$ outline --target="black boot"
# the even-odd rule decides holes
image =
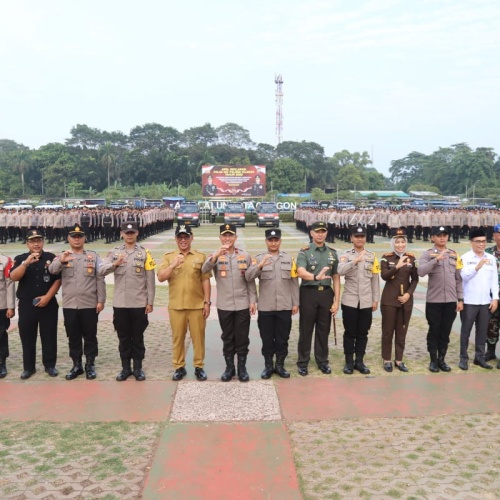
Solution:
[[[67,381],[68,380],[72,380],[84,373],[84,371],[82,366],[82,362],[81,358],[75,358],[73,359],[74,365],[65,377]]]
[[[281,378],[290,378],[290,373],[285,369],[284,365],[286,357],[284,356],[277,356],[276,360],[275,371]]]
[[[485,359],[486,363],[488,361],[495,360],[496,358],[496,343],[491,343],[487,342],[487,350],[485,354]]]
[[[232,356],[225,356],[226,365],[226,369],[224,373],[222,374],[221,379],[223,382],[227,382],[231,380],[235,375],[234,355],[230,355]]]
[[[364,356],[357,355],[354,364],[354,369],[365,375],[370,374],[370,371],[363,362]]]
[[[87,358],[86,361],[85,368],[86,378],[87,380],[91,380],[95,379],[97,375],[95,369],[95,360],[92,358]]]
[[[6,377],[7,373],[6,363],[6,359],[4,358],[0,358],[0,378],[2,378]]]
[[[238,361],[238,379],[242,382],[248,382],[249,380],[249,375],[247,371],[246,366],[247,355],[243,355],[239,354],[237,355]]]
[[[144,381],[146,378],[144,371],[142,369],[142,360],[134,360],[134,365],[133,374],[137,382],[138,381]]]
[[[444,352],[439,352],[438,357],[437,365],[440,370],[446,372],[450,372],[451,370],[450,366],[445,362],[446,351],[442,351]]]
[[[430,362],[429,367],[429,371],[435,373],[439,372],[439,367],[437,357],[435,353],[431,353],[430,356],[431,361]]]
[[[272,375],[274,371],[273,360],[273,356],[266,356],[264,357],[265,361],[265,367],[261,374],[261,378],[264,379],[269,379]]]
[[[346,354],[345,357],[346,363],[343,369],[343,373],[346,374],[353,374],[354,369],[353,354]]]
[[[131,364],[130,360],[126,360],[122,359],[122,371],[117,375],[116,380],[119,381],[124,381],[128,379],[133,373],[131,368]]]

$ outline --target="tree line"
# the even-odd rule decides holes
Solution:
[[[180,132],[174,128],[154,123],[134,127],[128,135],[118,131],[108,132],[79,123],[71,129],[69,138],[63,143],[50,143],[33,150],[10,139],[0,139],[0,195],[4,199],[32,195],[50,198],[103,194],[110,196],[124,192],[137,197],[144,186],[156,187],[157,194],[172,194],[191,186],[191,191],[201,191],[201,165],[206,164],[243,165],[266,165],[268,190],[272,189],[279,192],[304,192],[316,187],[336,187],[338,182],[341,189],[384,189],[388,181],[371,166],[371,160],[367,152],[357,153],[343,151],[327,157],[322,146],[314,142],[285,141],[277,146],[253,142],[248,131],[237,124],[229,123],[215,128],[209,123]]]
[[[133,127],[128,135],[119,131],[110,132],[80,124],[73,127],[64,143],[49,143],[34,150],[10,139],[0,139],[0,198],[9,199],[34,196],[55,200],[66,196],[98,196],[115,199],[124,196],[138,196],[159,197],[163,195],[184,194],[192,197],[201,196],[201,165],[206,164],[243,165],[267,165],[267,191],[294,193],[328,188],[332,191],[401,189],[407,191],[413,187],[436,189],[443,194],[458,194],[474,188],[476,192],[498,188],[500,180],[500,162],[492,148],[478,148],[474,151],[465,143],[438,150],[430,155],[412,152],[405,158],[392,161],[390,169],[391,178],[386,178],[372,166],[372,160],[367,152],[338,151],[329,157],[319,143],[307,141],[285,141],[276,146],[252,141],[249,131],[233,122],[215,128],[209,123],[182,131],[156,123]]]

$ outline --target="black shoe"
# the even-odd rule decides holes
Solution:
[[[482,360],[474,359],[473,364],[481,367],[485,369],[492,369],[493,367],[484,361]]]
[[[400,362],[399,364],[395,361],[394,363],[396,368],[400,370],[402,372],[407,372],[409,371],[404,362]]]
[[[303,376],[304,377],[308,375],[308,368],[306,367],[298,367],[298,371],[299,375]]]
[[[438,362],[437,363],[440,370],[445,372],[449,372],[451,371],[451,367],[445,362],[444,358],[438,358]]]
[[[203,381],[207,380],[207,375],[203,368],[197,367],[195,367],[195,375],[198,381]]]
[[[431,361],[429,365],[429,366],[428,370],[434,373],[438,373],[439,371],[439,367],[436,359],[435,361]]]
[[[71,368],[71,370],[65,375],[66,380],[72,380],[84,373],[84,371],[81,365],[76,365]]]
[[[274,369],[271,365],[271,367],[267,367],[267,365],[262,372],[261,374],[261,378],[265,380],[270,379],[273,373],[274,373]]]
[[[383,367],[385,371],[390,373],[391,372],[393,371],[393,367],[392,362],[384,362]]]
[[[496,358],[496,354],[493,352],[487,351],[485,354],[485,359],[486,363],[488,361],[495,360]]]
[[[32,370],[24,370],[21,375],[20,377],[22,380],[26,380],[30,378],[30,377],[36,373],[36,369]]]
[[[346,374],[353,374],[354,369],[354,365],[353,362],[347,362],[344,367],[343,369],[343,373]]]
[[[459,365],[459,367],[460,369],[465,371],[468,370],[468,362],[464,360],[460,360]]]
[[[54,377],[58,376],[58,370],[54,367],[47,367],[46,366],[45,371],[50,377]]]
[[[366,366],[363,361],[359,360],[360,361],[356,360],[354,364],[354,369],[358,371],[362,374],[370,374],[370,370]]]
[[[172,377],[173,382],[174,381],[178,381],[182,380],[187,373],[185,368],[183,367],[179,367],[181,368],[176,369]]]
[[[221,381],[226,382],[228,382],[232,380],[236,373],[234,362],[234,355],[226,355],[224,356],[226,363],[226,368],[224,372],[221,376]]]
[[[331,368],[328,363],[324,363],[324,364],[318,366],[319,370],[324,374],[330,374],[332,373]]]
[[[133,373],[131,369],[129,368],[123,368],[121,372],[117,375],[116,380],[117,381],[124,381],[128,379]]]
[[[135,368],[132,372],[137,382],[138,381],[142,381],[146,380],[145,372],[141,369],[143,368]]]
[[[500,369],[500,360],[497,364],[497,367],[495,368]]]
[[[0,378],[5,378],[8,372],[7,371],[5,360],[1,360],[0,363]]]
[[[290,374],[284,367],[284,365],[276,363],[275,369],[274,371],[279,377],[284,378],[290,378]]]
[[[95,379],[97,375],[95,370],[95,366],[92,362],[92,364],[86,364],[85,367],[86,380],[91,380]]]

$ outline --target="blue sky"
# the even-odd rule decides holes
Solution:
[[[283,74],[284,140],[312,140],[324,146],[327,156],[344,149],[374,153],[374,166],[386,175],[391,160],[402,158],[412,151],[430,152],[462,141],[473,147],[488,146],[500,154],[499,116],[500,66],[500,3],[496,0],[346,0],[202,1],[195,0],[173,1],[89,0],[85,2],[4,0],[0,5],[0,138],[12,139],[34,148],[49,142],[63,142],[69,135],[70,128],[80,122],[104,130],[119,130],[128,133],[132,127],[154,121],[182,130],[209,122],[215,127],[232,121],[248,129],[253,141],[275,144],[275,73]]]

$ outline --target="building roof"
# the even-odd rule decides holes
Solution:
[[[374,190],[372,191],[351,191],[351,193],[356,193],[361,195],[367,197],[373,194],[380,198],[409,198],[410,196],[406,193],[402,191],[391,190],[387,190],[381,191]]]

